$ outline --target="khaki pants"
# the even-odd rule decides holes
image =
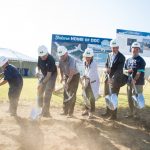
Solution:
[[[91,112],[95,112],[95,98],[93,94],[93,91],[92,91],[90,83],[89,83],[87,87],[85,88],[85,92],[88,99],[90,103],[90,109],[89,111]],[[89,109],[88,106],[87,108],[85,104],[85,109],[89,110],[87,109]]]
[[[127,91],[128,101],[131,115],[132,113],[133,115],[133,111],[135,110],[134,104],[132,98],[132,96],[135,92],[131,84],[128,84],[127,87]],[[143,85],[135,85],[138,93],[143,93]]]
[[[42,107],[42,113],[45,114],[49,113],[50,103],[51,98],[53,90],[54,90],[55,86],[56,79],[57,75],[57,73],[56,73],[52,74],[52,75],[49,81],[43,85],[43,87],[38,93],[38,103],[39,107]],[[39,81],[39,85],[40,83],[43,79],[42,79]]]

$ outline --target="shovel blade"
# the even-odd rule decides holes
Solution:
[[[135,105],[135,107],[139,108],[140,109],[144,108],[145,104],[145,102],[144,97],[142,93],[139,93],[137,96],[135,95],[132,96],[132,99]]]
[[[118,104],[118,98],[116,94],[114,93],[115,94],[108,95],[105,97],[106,105],[107,105],[109,109],[114,110],[117,108]]]
[[[85,91],[83,91],[82,95],[84,102],[85,106],[90,109],[90,103],[86,95]]]
[[[30,118],[33,120],[37,120],[40,116],[42,112],[42,108],[32,108],[30,115]]]

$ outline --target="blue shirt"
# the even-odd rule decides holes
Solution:
[[[21,84],[20,80],[21,82],[22,80],[22,78],[17,69],[15,66],[9,64],[8,67],[7,65],[4,71],[4,80],[7,80],[10,86],[17,86]]]
[[[133,71],[133,79],[138,71],[139,72],[141,73],[139,78],[136,82],[136,85],[144,85],[144,80],[145,70],[145,66],[146,64],[144,60],[141,56],[136,56],[138,57],[132,57],[127,59],[125,63],[125,69],[129,69],[127,70],[132,69]]]

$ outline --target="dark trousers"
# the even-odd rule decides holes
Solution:
[[[22,78],[20,79],[19,80],[17,85],[11,85],[8,92],[9,102],[10,102],[9,107],[9,111],[12,115],[16,115],[17,114],[17,110],[19,98],[22,90],[23,84],[23,79]]]
[[[120,86],[112,83],[112,88],[111,86],[112,93],[116,93],[118,95],[120,90]],[[107,107],[106,109],[106,113],[110,114],[112,117],[116,117],[117,115],[117,107],[115,110],[111,110]],[[104,92],[105,96],[109,94],[109,86],[108,81],[106,78],[104,85]]]
[[[90,111],[91,112],[95,112],[95,98],[93,94],[93,91],[92,91],[90,83],[89,83],[87,87],[85,89],[86,96],[88,99],[90,103],[90,108],[91,106]],[[85,109],[89,110],[88,106],[87,108],[85,104]]]
[[[64,91],[63,106],[63,110],[65,114],[67,114],[72,115],[74,111],[74,108],[76,100],[76,94],[78,87],[80,75],[79,73],[77,74],[75,74],[72,79],[68,85],[68,87],[67,92],[65,89]],[[73,95],[71,99],[68,101],[65,100],[68,99],[68,95]]]

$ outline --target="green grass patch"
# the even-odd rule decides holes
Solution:
[[[24,83],[22,93],[21,92],[20,100],[30,101],[34,101],[36,98],[37,88],[38,80],[35,78],[24,78]],[[127,96],[126,90],[126,86],[125,86],[121,88],[119,96],[119,107],[128,107]],[[7,101],[8,99],[8,88],[9,88],[8,84],[1,86],[0,89],[1,94],[0,95],[0,101]],[[53,94],[52,99],[52,103],[58,105],[62,105],[63,98],[62,93],[58,94]],[[149,91],[150,87],[150,83],[148,83],[144,89],[145,102],[147,106],[150,106],[150,93]],[[77,94],[77,105],[82,105],[82,98],[81,93],[82,91],[81,86],[79,86]],[[104,107],[105,105],[105,101],[104,97],[101,97],[96,103],[97,107]],[[103,92],[103,84],[101,84],[101,89]]]

